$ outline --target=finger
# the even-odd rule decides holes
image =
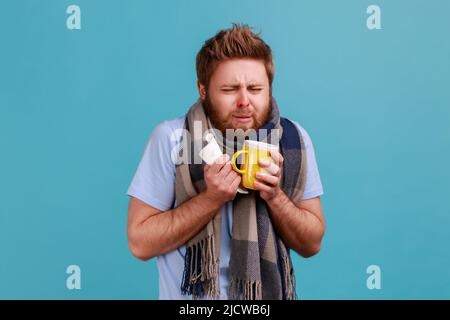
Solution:
[[[231,183],[235,180],[236,176],[238,176],[233,170],[229,170],[231,171],[225,176],[223,180],[225,184],[230,185],[231,185]]]
[[[256,181],[254,182],[254,186],[257,190],[261,191],[270,192],[272,191],[272,187],[270,186],[268,186],[263,183]]]
[[[275,186],[279,184],[279,178],[276,176],[270,175],[263,173],[258,172],[257,174],[256,172],[256,177],[259,181],[272,186]]]
[[[284,159],[282,155],[279,151],[273,150],[271,150],[270,153],[271,158],[275,161],[274,162],[281,165],[283,163]]]
[[[232,168],[231,164],[227,163],[221,168],[221,169],[219,173],[218,172],[218,177],[222,179],[225,179],[231,171],[235,172],[232,169]]]
[[[260,159],[259,162],[260,166],[264,168],[272,175],[278,175],[280,167],[271,161],[263,160],[265,159]]]
[[[214,173],[218,173],[225,165],[229,159],[229,156],[226,154],[223,155],[217,159],[216,160],[211,166],[211,168]]]
[[[237,175],[231,184],[230,187],[231,188],[234,190],[235,189],[237,189],[241,182],[241,176],[239,175]]]

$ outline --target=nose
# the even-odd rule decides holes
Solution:
[[[239,94],[237,102],[237,107],[248,107],[250,103],[248,96],[248,94],[246,91],[246,89],[241,89],[239,92]]]

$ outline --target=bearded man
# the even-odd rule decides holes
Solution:
[[[311,257],[319,252],[325,230],[325,223],[320,200],[323,190],[316,162],[313,145],[309,135],[299,123],[280,116],[280,110],[272,94],[272,84],[274,77],[274,66],[271,48],[247,26],[234,24],[231,28],[222,30],[204,43],[196,58],[197,82],[199,98],[187,111],[186,115],[160,123],[151,134],[139,165],[127,193],[130,197],[127,234],[130,249],[134,256],[145,261],[157,256],[160,299],[231,299],[235,300],[296,299],[295,275],[290,253],[291,249],[304,257]],[[259,166],[266,170],[256,174],[255,189],[238,192],[243,178],[230,166],[230,156],[243,145],[232,141],[230,150],[226,133],[229,130],[253,131],[264,130],[268,135],[256,135],[256,140],[265,141],[275,131],[279,133],[278,151],[270,151],[272,161],[260,160]],[[217,141],[224,154],[212,164],[174,161],[173,150],[179,150],[176,155],[195,149],[195,140],[187,140],[183,132],[192,133],[195,122],[203,124],[203,130],[212,129],[225,134]]]

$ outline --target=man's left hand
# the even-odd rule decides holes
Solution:
[[[259,162],[260,167],[266,169],[268,172],[258,172],[256,175],[256,179],[254,183],[255,188],[260,191],[260,197],[266,201],[269,201],[275,198],[282,193],[280,185],[281,176],[284,158],[283,160],[282,154],[277,151],[270,151],[271,158],[273,159],[273,162],[268,160],[260,159]]]

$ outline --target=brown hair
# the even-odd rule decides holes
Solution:
[[[237,58],[250,58],[263,60],[269,80],[270,88],[274,77],[274,66],[271,48],[259,37],[260,33],[254,33],[248,25],[233,24],[231,28],[219,31],[215,36],[206,41],[196,56],[196,64],[197,78],[201,84],[208,88],[210,79],[219,62],[230,59]]]

